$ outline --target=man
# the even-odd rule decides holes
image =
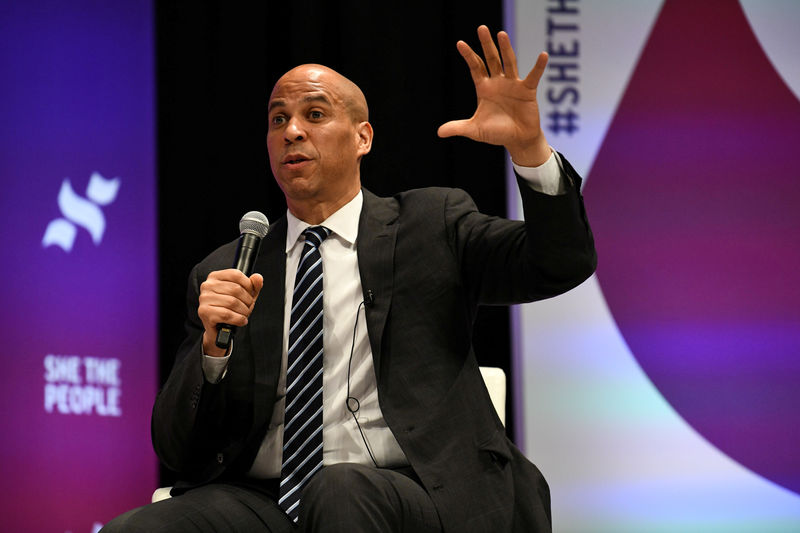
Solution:
[[[520,80],[508,34],[498,33],[499,53],[486,26],[478,30],[486,64],[463,40],[456,45],[470,68],[479,102],[473,118],[442,125],[439,136],[459,135],[508,148],[520,180],[526,223],[482,216],[464,192],[450,189],[422,189],[380,199],[360,187],[360,159],[370,151],[373,135],[363,94],[352,82],[324,66],[303,64],[280,77],[270,96],[267,144],[273,173],[286,197],[288,212],[265,237],[253,276],[231,269],[236,243],[222,246],[194,268],[190,278],[187,335],[169,379],[157,397],[153,415],[153,443],[161,460],[181,476],[171,499],[126,513],[107,526],[109,530],[184,531],[405,531],[550,531],[549,490],[541,474],[508,440],[488,396],[470,345],[472,324],[478,304],[505,304],[542,299],[569,290],[594,272],[596,254],[579,192],[580,177],[551,151],[540,128],[536,89],[548,58],[543,52],[527,78]],[[228,351],[215,346],[218,323],[240,328]]]

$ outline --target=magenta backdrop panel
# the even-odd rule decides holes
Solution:
[[[67,2],[19,1],[5,2],[0,11],[0,191],[0,242],[3,248],[0,278],[3,284],[0,317],[3,328],[0,404],[2,408],[0,507],[4,532],[90,532],[121,512],[147,502],[157,482],[157,464],[149,439],[149,415],[157,385],[156,342],[156,271],[153,13],[150,1],[105,2],[80,0]]]
[[[800,173],[797,161],[800,144],[800,102],[774,69],[748,24],[740,5],[733,1],[701,2],[666,0],[594,164],[586,189],[600,260],[597,276],[614,318],[638,362],[675,409],[705,438],[746,467],[795,492],[800,492],[800,279]]]

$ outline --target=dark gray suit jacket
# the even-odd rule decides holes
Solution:
[[[445,531],[550,531],[549,489],[543,477],[509,440],[493,408],[471,347],[472,327],[478,304],[509,304],[532,301],[563,293],[582,282],[594,271],[596,260],[593,241],[579,191],[580,177],[565,163],[571,185],[566,195],[551,197],[521,186],[526,223],[481,215],[465,192],[455,189],[420,189],[381,199],[365,191],[357,243],[362,288],[373,293],[374,301],[365,311],[378,385],[379,400],[386,421],[437,508]],[[154,447],[161,460],[190,485],[243,475],[250,466],[268,428],[279,376],[283,330],[286,217],[275,223],[262,245],[256,268],[266,280],[247,327],[238,332],[227,375],[219,385],[205,382],[201,368],[202,326],[197,316],[199,286],[210,272],[233,264],[235,241],[219,248],[194,268],[189,281],[187,337],[178,354],[172,373],[156,399],[152,422]]]

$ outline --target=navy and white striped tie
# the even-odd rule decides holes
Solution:
[[[319,247],[332,231],[322,226],[311,226],[304,231],[305,243],[297,270],[291,312],[288,349],[286,405],[284,421],[284,439],[282,468],[278,503],[293,521],[297,521],[300,496],[304,484],[322,467],[323,447],[322,429],[323,339],[323,269]]]

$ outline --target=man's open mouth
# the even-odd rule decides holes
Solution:
[[[286,164],[296,164],[304,162],[309,160],[310,159],[306,157],[301,155],[291,155],[284,158],[283,163]]]

